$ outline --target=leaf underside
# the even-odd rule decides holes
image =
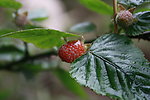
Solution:
[[[131,40],[124,36],[119,35],[115,34],[107,34],[97,39],[93,44],[87,53],[76,60],[72,64],[70,72],[73,78],[74,78],[82,85],[84,85],[90,88],[99,94],[109,96],[109,97],[121,100],[150,100],[150,64],[144,57],[140,50],[133,46]]]

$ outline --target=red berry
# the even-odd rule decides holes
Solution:
[[[64,45],[60,47],[58,54],[61,59],[66,62],[71,63],[72,62],[79,57],[84,54],[86,50],[85,49],[84,44],[79,40],[72,40],[74,41],[70,41],[68,42]]]
[[[127,27],[133,24],[134,20],[133,16],[131,12],[127,10],[123,10],[121,11],[117,14],[116,19],[117,23],[122,27]]]

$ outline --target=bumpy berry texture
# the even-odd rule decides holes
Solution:
[[[59,51],[58,52],[59,57],[63,60],[61,61],[64,61],[70,63],[71,63],[76,59],[85,53],[85,48],[83,43],[79,40],[75,40],[71,41],[67,42],[68,43],[60,47]]]
[[[117,23],[122,27],[124,27],[124,28],[129,26],[133,24],[134,20],[133,16],[131,12],[127,10],[123,10],[121,11],[117,14],[116,19]]]

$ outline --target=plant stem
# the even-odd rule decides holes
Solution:
[[[15,20],[15,23],[19,30],[23,30],[24,29],[23,26],[27,24],[28,19],[27,21],[27,14],[29,13],[25,12],[21,14],[18,13],[18,10],[13,13],[16,15],[16,16],[14,20]],[[25,53],[24,51],[25,55],[24,53],[24,58],[28,58],[29,57],[28,44],[26,42],[22,42],[24,43]],[[24,20],[26,23],[26,24],[24,24]]]
[[[40,54],[39,54],[32,56],[27,57],[29,58],[24,58],[24,57],[21,59],[17,61],[11,62],[5,65],[0,67],[0,70],[8,70],[13,71],[17,70],[16,67],[15,68],[14,67],[14,66],[22,63],[26,63],[26,62],[35,60],[40,59],[47,57],[49,57],[53,55],[57,55],[57,52],[55,51],[49,51],[51,52],[47,52]],[[20,69],[22,68],[18,67],[17,68],[21,68]]]
[[[128,36],[129,38],[136,39],[141,39],[145,40],[150,41],[150,31],[148,31],[144,32],[144,33],[137,36]]]
[[[25,41],[24,43],[25,51],[25,56],[24,54],[25,58],[29,57],[28,45]]]
[[[114,33],[118,33],[118,26],[116,22],[117,9],[117,0],[113,0],[113,8],[114,16],[113,14],[114,20]]]

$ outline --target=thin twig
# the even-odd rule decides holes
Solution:
[[[113,7],[114,17],[113,15],[114,19],[114,33],[118,33],[118,26],[116,22],[117,9],[117,0],[113,0]]]
[[[3,69],[8,70],[13,70],[13,66],[23,63],[27,62],[33,60],[31,61],[43,58],[52,56],[53,55],[57,55],[57,52],[55,51],[49,51],[51,52],[47,52],[33,56],[29,56],[28,58],[23,57],[23,58],[17,61],[11,62],[6,65],[0,67],[1,71],[2,69],[5,70]]]
[[[147,31],[142,34],[135,36],[127,36],[130,38],[137,39],[141,39],[145,40],[150,41],[150,31]]]
[[[27,58],[29,57],[28,45],[25,41],[24,43],[25,51],[24,57]]]

